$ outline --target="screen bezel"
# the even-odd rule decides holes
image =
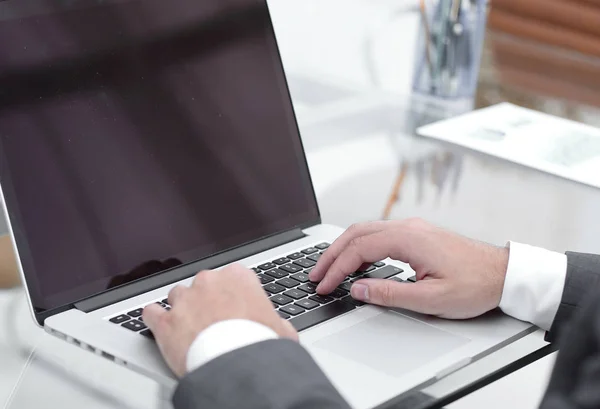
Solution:
[[[22,228],[23,224],[7,162],[2,149],[0,149],[0,193],[2,197],[8,229],[12,239],[20,275],[27,294],[30,308],[36,322],[42,327],[46,318],[71,309],[77,303],[92,297],[109,293],[127,286],[134,286],[150,278],[161,276],[166,276],[166,283],[169,275],[175,275],[173,272],[195,263],[238,249],[280,234],[321,224],[321,215],[313,185],[312,178],[308,165],[305,148],[301,136],[297,118],[290,91],[272,18],[267,2],[263,0],[269,26],[268,30],[274,41],[274,47],[272,56],[274,67],[281,75],[282,83],[277,86],[281,88],[282,103],[288,103],[291,114],[289,120],[295,134],[289,136],[297,138],[299,149],[298,155],[302,155],[299,172],[305,173],[304,177],[307,178],[308,184],[306,193],[315,212],[315,217],[310,217],[298,224],[284,230],[248,241],[171,269],[162,271],[112,288],[91,293],[82,298],[70,300],[58,306],[43,310],[37,311],[34,304],[32,292],[38,292],[33,287],[37,286],[33,259],[30,255],[26,234]]]

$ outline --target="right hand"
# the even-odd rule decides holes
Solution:
[[[259,282],[254,272],[239,265],[231,265],[219,271],[204,271],[196,275],[191,287],[177,286],[170,291],[167,299],[172,308],[169,312],[156,304],[148,305],[143,312],[143,319],[155,336],[159,348],[167,363],[180,378],[186,373],[186,359],[188,350],[198,334],[217,322],[234,319],[243,319],[260,323],[273,330],[278,336],[298,340],[298,335],[291,323],[280,318]]]
[[[401,283],[391,280],[367,279],[354,282],[350,293],[356,299],[378,305],[408,309],[418,312],[453,319],[464,319],[478,316],[498,307],[501,299],[508,262],[508,250],[469,239],[429,224],[419,219],[402,221],[384,221],[360,224],[351,227],[335,241],[319,260],[309,276],[312,281],[320,283],[317,289],[318,294],[327,294],[334,290],[344,279],[365,264],[389,258],[410,264],[417,274],[417,282],[413,284]]]

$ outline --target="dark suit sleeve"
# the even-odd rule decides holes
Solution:
[[[568,252],[567,255],[568,264],[565,285],[560,305],[550,330],[546,335],[546,341],[553,342],[558,339],[565,325],[579,309],[588,295],[592,293],[600,294],[600,255],[585,254]]]
[[[297,343],[289,340],[269,340],[236,350],[214,359],[183,378],[180,382],[173,397],[174,409],[205,409],[209,408],[222,409],[310,409],[314,408],[325,409],[349,409],[349,406],[340,395],[304,348]]]
[[[600,408],[600,293],[590,293],[586,301],[580,301],[580,307],[572,311],[573,316],[562,332],[559,342],[560,349],[547,391],[541,405],[541,409],[563,409]]]

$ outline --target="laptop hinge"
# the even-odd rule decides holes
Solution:
[[[73,305],[78,309],[84,312],[90,312],[164,286],[192,276],[200,271],[217,268],[287,243],[306,237],[301,228],[299,228],[262,239],[199,261],[195,262],[137,281],[127,284],[77,302]]]

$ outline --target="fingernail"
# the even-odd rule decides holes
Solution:
[[[316,274],[315,269],[313,269],[309,274],[309,279],[311,279],[311,280],[315,278]]]
[[[368,286],[363,284],[357,284],[359,283],[355,284],[351,287],[351,296],[355,299],[362,301],[368,301]]]

